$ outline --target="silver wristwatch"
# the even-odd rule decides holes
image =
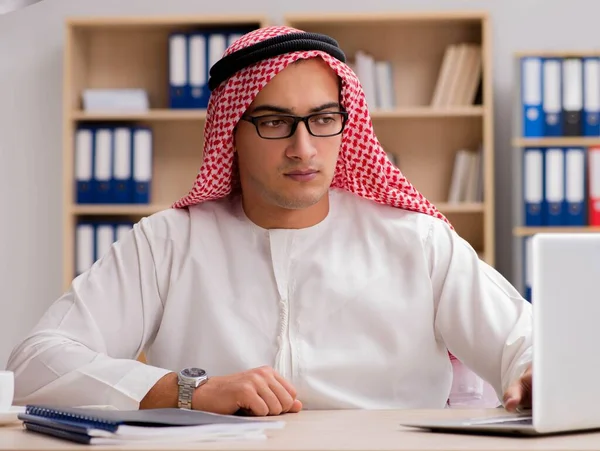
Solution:
[[[192,400],[195,389],[206,382],[208,378],[206,371],[202,369],[193,367],[181,370],[178,374],[178,384],[179,388],[178,395],[178,408],[192,409]]]

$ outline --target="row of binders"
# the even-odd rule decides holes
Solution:
[[[525,148],[523,158],[523,193],[524,221],[526,226],[573,226],[600,225],[600,145],[589,147],[559,147]]]
[[[547,57],[530,56],[521,58],[521,95],[522,137],[596,136],[600,136],[600,57]]]
[[[75,236],[75,276],[78,276],[91,268],[95,262],[108,253],[112,245],[117,241],[121,241],[126,234],[133,228],[133,223],[125,221],[118,222],[100,221],[90,221],[81,221],[76,225]]]
[[[153,169],[153,131],[147,127],[118,125],[114,126],[103,126],[79,125],[75,133],[75,180],[76,204],[148,204],[152,200],[150,195]]]
[[[354,71],[364,91],[367,104],[370,110],[390,110],[396,107],[396,98],[394,88],[393,71],[391,62],[386,60],[376,60],[373,55],[363,50],[357,50],[353,60],[348,62],[348,66]]]
[[[481,144],[477,150],[467,149],[459,149],[456,153],[452,173],[448,197],[447,201],[452,204],[461,203],[471,203],[482,202],[484,189],[483,184],[483,147]]]
[[[169,106],[173,109],[203,109],[207,108],[210,95],[208,84],[210,69],[218,60],[222,58],[227,48],[240,37],[251,30],[237,28],[221,29],[199,30],[191,32],[176,32],[169,35],[168,57],[169,65]]]

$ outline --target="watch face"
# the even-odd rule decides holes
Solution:
[[[181,371],[183,376],[193,378],[201,377],[205,376],[206,372],[203,370],[199,368],[187,368]]]

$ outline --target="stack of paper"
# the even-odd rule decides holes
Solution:
[[[232,440],[265,439],[267,429],[281,429],[285,422],[246,418],[182,409],[159,409],[123,411],[119,410],[103,410],[84,408],[71,408],[28,405],[24,413],[18,415],[27,431],[49,435],[80,443],[104,445],[121,444],[144,444],[217,441]]]

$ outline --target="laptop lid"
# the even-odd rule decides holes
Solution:
[[[543,432],[574,430],[600,427],[600,233],[542,233],[531,237],[533,328],[533,423],[536,431]]]

